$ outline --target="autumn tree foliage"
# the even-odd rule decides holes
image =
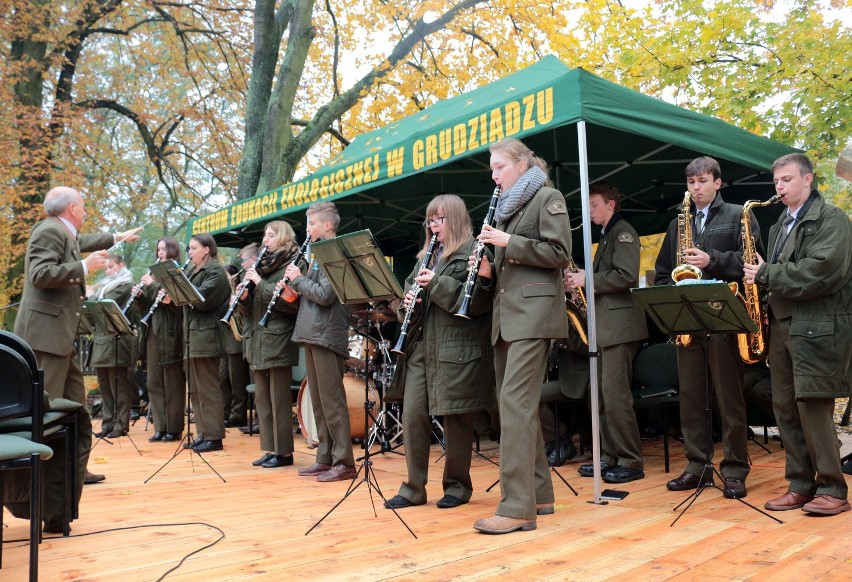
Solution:
[[[20,291],[21,259],[31,224],[40,218],[40,201],[50,185],[65,184],[81,188],[89,198],[90,228],[122,228],[151,221],[141,245],[126,245],[125,254],[143,253],[137,264],[148,264],[157,235],[177,232],[190,217],[276,187],[327,162],[355,136],[503,76],[552,53],[566,62],[627,86],[807,150],[817,160],[821,176],[833,175],[833,165],[848,136],[852,80],[844,57],[850,45],[849,0],[556,0],[548,3],[512,0],[140,0],[7,0],[0,9],[0,92],[4,105],[0,131],[4,152],[0,167],[0,210],[0,306],[8,304]],[[821,186],[849,209],[849,184],[831,178]]]

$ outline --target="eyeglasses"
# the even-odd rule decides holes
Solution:
[[[444,223],[447,217],[439,216],[440,217],[435,217],[424,221],[428,227],[432,227],[440,225]]]

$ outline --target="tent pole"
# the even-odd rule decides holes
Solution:
[[[577,123],[578,141],[579,165],[581,184],[582,222],[583,228],[583,249],[587,306],[587,320],[588,326],[587,335],[589,344],[591,409],[590,413],[592,424],[592,441],[594,477],[594,497],[592,503],[601,504],[607,504],[601,500],[600,439],[600,429],[598,373],[598,351],[596,333],[596,324],[594,292],[592,246],[591,239],[591,225],[589,203],[589,183],[586,129],[584,120]]]

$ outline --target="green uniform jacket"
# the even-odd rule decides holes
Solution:
[[[299,310],[292,339],[296,342],[320,346],[332,351],[345,358],[349,356],[349,321],[350,309],[348,305],[340,303],[328,279],[314,260],[303,274],[291,281],[291,287],[301,295]]]
[[[251,316],[246,315],[243,319],[243,334],[246,344],[246,357],[252,368],[263,370],[288,366],[295,366],[299,364],[299,346],[292,339],[296,321],[296,315],[290,311],[284,300],[277,301],[276,306],[269,319],[267,327],[261,327],[258,323],[266,312],[277,282],[283,279],[285,270],[291,261],[287,260],[281,268],[262,277],[260,283],[256,286],[245,307],[251,310]]]
[[[850,396],[852,343],[852,224],[844,212],[835,206],[825,203],[818,191],[814,190],[810,195],[816,197],[804,217],[794,228],[792,241],[788,241],[777,263],[763,263],[755,280],[772,295],[776,294],[793,302],[790,336],[796,398],[830,398]],[[768,249],[773,249],[786,213],[782,213],[777,222],[770,228]]]
[[[564,199],[560,191],[544,186],[506,223],[498,223],[497,228],[512,235],[506,248],[496,246],[494,270],[494,299],[492,321],[492,345],[501,337],[507,341],[538,338],[564,338],[568,336],[570,324],[566,312],[561,270],[568,267],[571,251],[571,239],[570,224]]]
[[[59,218],[51,217],[36,224],[31,233],[25,259],[25,281],[21,304],[15,323],[14,332],[25,340],[34,350],[65,357],[74,352],[74,343],[85,298],[85,279],[81,253],[109,248],[115,241],[112,234],[78,234],[76,242]]]
[[[231,289],[226,272],[217,259],[212,259],[202,266],[192,269],[188,276],[189,280],[205,298],[204,302],[195,304],[191,307],[183,307],[189,336],[186,342],[185,352],[189,358],[202,357],[221,357],[225,355],[223,333],[231,333],[220,320],[226,312],[231,293]]]
[[[171,303],[165,304],[161,302],[149,320],[149,327],[142,324],[137,327],[141,330],[140,347],[145,349],[148,330],[152,330],[156,338],[156,360],[160,366],[178,363],[182,361],[183,347],[182,343],[183,315],[182,309]],[[155,282],[143,289],[139,300],[142,316],[146,315],[162,286]]]
[[[106,330],[101,328],[95,319],[95,330],[89,364],[93,367],[130,367],[134,360],[137,337],[130,335],[120,336],[117,343],[113,335],[106,333]],[[103,299],[113,299],[120,308],[124,307],[133,286],[130,282],[119,285],[105,294]],[[128,314],[132,321],[133,317],[129,309]],[[118,347],[116,359],[116,343]]]
[[[429,404],[429,414],[436,415],[469,413],[484,410],[495,403],[493,351],[490,342],[492,292],[476,284],[469,312],[470,320],[453,315],[460,309],[464,296],[464,285],[468,275],[468,260],[475,244],[472,237],[451,255],[444,257],[439,269],[421,294],[422,301],[416,309],[424,309],[420,348],[425,350]],[[405,292],[410,289],[420,265],[419,261],[406,281]],[[404,383],[405,370],[399,370],[400,380]],[[404,308],[398,312],[404,315]]]
[[[593,259],[597,341],[600,346],[607,347],[619,344],[646,339],[648,334],[644,309],[633,296],[629,289],[638,286],[641,246],[635,229],[625,220],[616,215],[611,220],[605,233],[601,237]]]

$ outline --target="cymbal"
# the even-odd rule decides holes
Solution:
[[[354,311],[351,314],[352,318],[361,321],[367,321],[384,323],[398,320],[397,319],[395,312],[385,308],[381,308],[377,309],[369,309]]]

